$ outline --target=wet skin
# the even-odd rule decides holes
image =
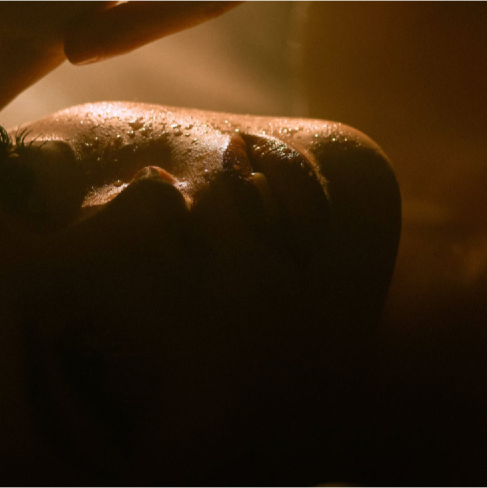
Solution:
[[[260,484],[319,483],[333,470],[333,441],[347,430],[346,401],[356,379],[354,375],[380,314],[393,270],[400,230],[400,198],[395,178],[386,157],[368,137],[346,126],[317,120],[263,118],[125,103],[103,103],[74,107],[27,126],[30,140],[41,134],[18,167],[1,171],[25,185],[19,195],[6,182],[1,188],[2,253],[10,258],[2,262],[2,302],[13,346],[5,361],[16,357],[4,387],[19,403],[32,405],[31,410],[12,414],[11,426],[2,427],[6,439],[19,427],[32,442],[29,479],[63,482],[134,484]],[[12,441],[12,480],[25,453]]]

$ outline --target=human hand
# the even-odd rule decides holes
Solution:
[[[27,41],[40,44],[44,47],[62,44],[66,30],[71,23],[77,20],[80,16],[89,14],[94,15],[118,2],[92,2],[43,2],[39,4],[35,2],[10,3],[6,2],[0,6],[1,11],[0,22],[0,38],[2,42],[12,41],[26,43]]]
[[[0,110],[21,92],[61,64],[65,59],[63,44],[66,31],[70,25],[83,15],[99,13],[116,2],[47,2],[37,3],[31,2],[3,2],[0,6],[0,79]]]
[[[86,64],[96,62],[107,58],[126,53],[160,38],[194,26],[220,15],[243,2],[217,2],[213,1],[193,2],[149,2],[127,2],[110,9],[87,16],[74,27],[67,35],[64,48],[67,57],[73,64]]]
[[[117,2],[44,2],[40,4],[32,2],[11,3],[5,2],[0,5],[0,97],[0,110],[24,90],[61,64],[67,58],[75,64],[92,62],[125,53],[166,35],[185,29],[222,14],[240,2],[135,2],[115,6]]]

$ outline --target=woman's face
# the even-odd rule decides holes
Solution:
[[[323,398],[338,392],[346,369],[342,353],[365,338],[379,315],[393,269],[400,224],[400,202],[395,178],[383,154],[367,137],[348,127],[323,121],[242,116],[128,103],[101,103],[75,107],[28,125],[27,147],[21,157],[0,169],[0,221],[4,231],[2,253],[10,258],[2,263],[4,307],[12,330],[21,330],[26,365],[20,374],[27,386],[25,394],[32,403],[35,432],[57,459],[82,477],[86,470],[109,478],[116,471],[123,479],[162,483],[200,484],[222,479],[249,464],[255,467],[242,478],[280,477],[273,468],[307,450],[310,433],[329,425],[323,419]]]

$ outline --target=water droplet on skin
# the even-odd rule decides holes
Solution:
[[[180,124],[174,123],[169,127],[176,129],[180,127]]]
[[[189,137],[190,135],[190,133],[185,133],[185,135],[184,133],[185,137]]]
[[[116,139],[120,140],[121,139],[121,135],[119,134],[117,134]]]
[[[183,134],[179,129],[175,131],[174,134],[177,138],[178,137],[182,135]]]
[[[131,131],[127,131],[127,135],[129,135],[129,137],[133,137],[135,136],[135,132],[133,130]]]
[[[80,124],[83,125],[84,123],[84,121],[80,121]]]
[[[235,129],[235,132],[238,133],[241,131],[239,129]]]
[[[189,130],[193,128],[193,124],[187,124],[185,127],[185,129]]]
[[[114,186],[119,187],[123,185],[123,181],[121,180],[117,180],[114,182]]]
[[[137,130],[143,127],[143,125],[142,118],[138,118],[128,124],[129,125],[131,126],[133,130]]]
[[[315,135],[314,133],[314,137],[317,138],[320,136],[316,133]]]
[[[195,137],[192,142],[195,143],[198,141],[197,137],[196,139]]]

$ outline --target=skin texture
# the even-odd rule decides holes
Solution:
[[[242,2],[126,2],[119,5],[115,2],[5,2],[0,7],[0,92],[0,110],[20,93],[68,59],[75,64],[91,63],[128,52],[160,38],[194,26],[221,15]]]
[[[365,362],[362,348],[336,348],[337,341],[329,341],[340,367],[332,363],[336,385],[323,381],[327,388],[316,388],[327,401],[322,410],[324,418],[333,418],[334,427],[315,429],[314,459],[319,458],[319,477],[309,473],[294,479],[344,481],[368,485],[485,485],[486,430],[485,305],[486,276],[485,243],[485,161],[485,110],[479,110],[485,99],[485,8],[480,4],[390,6],[384,5],[355,6],[314,3],[304,34],[302,79],[313,118],[328,117],[358,126],[378,140],[394,162],[403,195],[405,212],[400,253],[379,342],[371,346]],[[59,297],[63,284],[78,279],[83,273],[59,274],[57,290],[49,292],[42,278],[53,272],[51,262],[58,258],[39,244],[38,232],[58,232],[69,223],[80,194],[58,186],[48,207],[58,217],[48,230],[46,222],[6,219],[13,230],[4,242],[4,257],[2,292],[2,322],[13,325],[2,329],[2,367],[3,401],[0,407],[4,442],[2,446],[3,473],[39,479],[39,472],[64,481],[79,478],[80,464],[96,476],[93,459],[100,458],[102,465],[110,448],[97,450],[86,439],[97,437],[89,416],[72,434],[75,416],[79,425],[81,414],[71,413],[62,425],[70,425],[68,439],[85,438],[85,458],[73,454],[73,441],[46,440],[46,430],[36,438],[39,414],[28,411],[32,401],[26,391],[26,376],[25,346],[19,333],[19,312],[37,300],[38,317],[52,316],[52,310],[42,302],[63,304]],[[122,233],[117,231],[109,255],[90,260],[97,263],[101,284],[83,295],[92,300],[96,291],[106,293],[104,284],[115,282]],[[35,73],[33,59],[27,53],[50,53],[46,43],[41,50],[32,49],[40,38],[27,37],[27,50],[4,50],[1,64],[21,60],[23,73]],[[264,479],[254,462],[229,475],[232,484],[250,470],[261,485]],[[38,34],[50,33],[50,17],[37,32],[22,14],[16,28]],[[49,424],[61,413],[81,410],[73,400],[69,409],[55,409]],[[54,68],[49,57],[40,59],[43,71]],[[64,213],[55,203],[71,197]],[[129,316],[129,305],[111,308]],[[289,484],[289,472],[281,473],[282,484]],[[87,262],[81,250],[78,254],[81,268]],[[62,325],[66,320],[61,309],[56,320]],[[8,94],[6,80],[2,79],[2,95]],[[40,15],[33,16],[35,26],[41,26]],[[296,458],[273,471],[296,464]],[[53,349],[45,338],[42,351]],[[292,423],[301,426],[303,421],[293,415]],[[200,479],[217,479],[199,472]],[[129,304],[127,293],[118,299]],[[23,89],[14,79],[13,90]],[[80,279],[79,289],[90,287]],[[26,233],[34,244],[26,246]],[[142,271],[138,283],[148,279]],[[82,243],[89,233],[83,233],[79,239]],[[66,269],[77,271],[72,262]],[[71,307],[65,298],[64,311]],[[60,460],[59,451],[68,453]],[[141,346],[143,357],[148,346]],[[344,369],[349,370],[347,384]]]
[[[0,6],[0,64],[2,68],[0,72],[0,109],[9,103],[17,95],[51,71],[58,67],[66,58],[63,51],[64,38],[68,28],[86,15],[95,16],[116,2],[73,2],[69,3],[57,2],[44,2],[40,4],[36,2],[6,2]]]
[[[197,25],[208,20],[219,16],[243,2],[213,2],[209,1],[197,2],[139,2],[127,2],[105,11],[99,15],[85,17],[74,29],[67,33],[64,47],[67,58],[74,64],[85,64],[95,62],[129,52],[150,42],[166,36]]]
[[[2,308],[8,318],[2,359],[9,374],[2,379],[8,401],[2,408],[9,423],[1,423],[6,477],[11,483],[220,485],[225,484],[315,484],[340,475],[341,444],[352,435],[350,395],[356,390],[393,271],[400,226],[400,199],[395,177],[384,154],[369,138],[349,127],[325,121],[241,116],[138,104],[104,103],[74,107],[27,126],[31,139],[41,135],[31,147],[31,159],[25,163],[36,183],[14,202],[7,186],[1,188],[2,255]]]

